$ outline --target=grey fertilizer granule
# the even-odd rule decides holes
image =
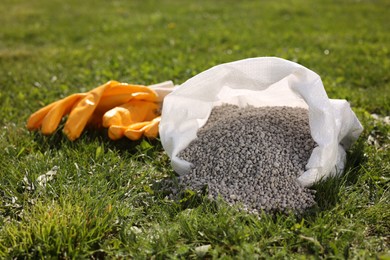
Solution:
[[[213,108],[207,123],[197,132],[197,138],[190,143],[186,149],[179,153],[178,157],[194,164],[191,170],[187,175],[179,176],[179,185],[184,188],[199,191],[207,185],[209,198],[216,199],[219,195],[230,204],[240,204],[244,209],[254,213],[262,211],[269,212],[287,212],[291,210],[298,213],[302,212],[315,204],[313,191],[303,187],[296,180],[304,171],[305,166],[315,145],[310,133],[307,110],[302,108],[282,107],[265,107],[257,108],[248,106],[244,108],[232,105],[224,105]]]

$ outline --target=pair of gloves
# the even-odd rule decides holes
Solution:
[[[40,130],[43,134],[48,135],[52,134],[57,128],[63,117],[68,115],[63,131],[66,136],[72,141],[79,137],[86,126],[99,127],[104,127],[108,128],[109,139],[116,140],[125,136],[131,140],[137,140],[144,136],[150,138],[157,138],[161,106],[164,96],[171,92],[174,86],[171,81],[165,82],[147,87],[148,86],[126,84],[115,81],[110,81],[86,93],[77,93],[52,103],[42,108],[30,116],[27,123],[28,130]]]

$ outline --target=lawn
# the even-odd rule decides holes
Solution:
[[[389,125],[384,118],[390,115],[390,2],[386,0],[252,1],[217,0],[115,1],[2,0],[0,11],[0,195],[0,258],[99,258],[158,258],[225,258],[253,259],[262,258],[390,258],[390,178]],[[302,215],[252,215],[218,202],[189,194],[180,201],[168,200],[158,187],[161,181],[175,176],[159,140],[111,141],[104,129],[87,131],[74,143],[66,139],[60,129],[50,137],[28,131],[25,126],[30,114],[45,105],[74,93],[84,92],[112,79],[124,82],[148,85],[168,80],[178,84],[215,65],[241,59],[261,56],[276,56],[297,62],[317,72],[321,77],[329,97],[347,99],[364,127],[364,132],[348,154],[347,170],[340,178],[330,179],[317,185],[317,206]],[[40,186],[37,178],[54,167],[58,168],[55,178]]]

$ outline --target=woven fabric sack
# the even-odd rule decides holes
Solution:
[[[164,98],[161,121],[159,131],[160,136],[163,147],[170,157],[174,170],[179,174],[187,174],[192,164],[177,157],[178,153],[188,146],[190,142],[196,138],[197,131],[206,123],[213,107],[225,103],[237,105],[241,107],[251,105],[256,107],[267,106],[286,106],[307,108],[309,112],[309,123],[312,137],[318,145],[312,152],[306,166],[306,170],[297,180],[304,186],[311,186],[320,179],[339,174],[343,171],[346,159],[346,151],[356,141],[363,129],[359,121],[346,100],[334,99],[329,99],[319,75],[307,68],[294,62],[274,57],[260,57],[236,61],[215,66],[191,78],[178,87]]]

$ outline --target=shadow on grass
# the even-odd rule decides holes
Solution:
[[[51,150],[59,150],[64,147],[71,148],[76,148],[80,146],[90,144],[96,142],[103,144],[105,149],[110,149],[116,151],[120,154],[134,155],[142,153],[150,154],[154,151],[163,149],[161,143],[158,139],[153,139],[143,138],[133,141],[125,137],[118,140],[111,140],[108,136],[108,132],[106,128],[96,128],[84,130],[81,136],[74,141],[70,141],[62,131],[64,123],[57,128],[57,130],[52,134],[46,136],[39,132],[33,132],[35,143],[36,141],[38,150],[43,151],[50,149]]]

